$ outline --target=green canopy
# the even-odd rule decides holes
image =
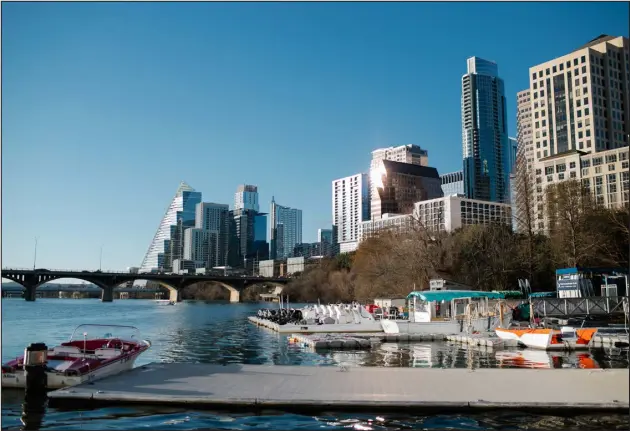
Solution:
[[[428,302],[437,301],[452,301],[453,299],[464,298],[480,298],[499,299],[503,299],[503,295],[496,292],[489,292],[465,290],[440,290],[438,291],[412,291],[407,297],[408,300],[414,297]]]
[[[523,298],[524,296],[522,292],[517,290],[512,290],[514,291],[493,291],[500,294],[504,296],[502,297],[508,299],[513,298],[511,299],[518,298]]]
[[[558,295],[557,294],[555,291],[550,291],[552,292],[534,292],[529,294],[529,297],[532,298],[541,298],[545,297],[554,298]]]

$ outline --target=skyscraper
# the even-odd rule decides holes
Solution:
[[[497,64],[477,57],[472,57],[467,60],[467,73],[462,78],[462,131],[464,186],[466,197],[473,199],[506,202],[508,197],[509,171],[505,166],[506,160],[505,152],[508,148],[506,105],[503,80],[499,77]]]
[[[234,210],[233,212],[235,232],[236,237],[235,244],[238,243],[238,259],[241,264],[246,265],[254,259],[265,259],[268,255],[268,249],[266,241],[266,214],[259,212],[259,202],[257,186],[251,185],[240,185],[235,194]]]
[[[402,163],[424,166],[428,166],[428,151],[423,149],[417,145],[410,144],[394,147],[389,147],[377,149],[372,152],[372,156],[369,175],[370,184],[369,201],[375,202],[377,190],[374,188],[376,183],[372,182],[372,178],[378,177],[382,168],[381,160],[389,160]],[[370,219],[371,213],[375,210],[370,209]]]
[[[168,271],[172,268],[172,261],[183,257],[183,245],[184,237],[183,233],[185,228],[194,226],[195,216],[195,205],[201,201],[201,193],[196,191],[185,182],[181,182],[175,195],[161,221],[157,231],[152,240],[146,253],[139,270],[141,272],[149,272],[152,270],[162,269]]]
[[[370,219],[369,181],[368,175],[363,173],[339,179],[332,181],[332,213],[333,223],[337,228],[338,235],[337,238],[340,252],[344,253],[354,251],[358,245],[358,227],[361,222]]]
[[[209,269],[216,266],[223,266],[227,264],[230,231],[229,230],[229,206],[226,204],[203,202],[196,205],[195,228],[210,232],[207,235],[216,235],[215,247],[210,249],[209,254],[208,261],[211,266],[206,268]],[[212,242],[207,243],[212,246]]]
[[[372,197],[371,206],[371,220],[380,220],[384,214],[411,214],[416,202],[424,200],[437,198],[443,196],[440,177],[436,169],[432,167],[404,163],[387,160],[381,160],[373,170],[370,182],[375,193]]]
[[[238,186],[237,191],[235,194],[234,209],[237,210],[252,210],[258,213],[259,209],[259,204],[257,186],[253,185],[247,185],[243,184]]]
[[[292,256],[295,245],[302,243],[302,211],[300,210],[280,205],[276,203],[274,198],[272,197],[270,212],[270,259],[282,259]]]
[[[546,187],[550,184],[572,178],[582,181],[583,185],[592,189],[597,202],[611,204],[604,194],[616,195],[618,190],[627,190],[627,172],[619,172],[608,166],[616,163],[626,152],[617,152],[616,149],[629,145],[630,133],[630,59],[630,44],[628,38],[601,35],[574,51],[529,69],[532,119],[532,138],[536,209],[536,229],[545,230],[550,226],[544,212]],[[606,152],[602,157],[586,157],[588,153]],[[571,159],[567,158],[569,153],[579,153]],[[616,196],[614,203],[621,203]],[[607,167],[603,172],[600,164]],[[593,168],[586,164],[594,162]]]

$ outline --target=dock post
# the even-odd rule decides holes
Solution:
[[[24,369],[26,381],[25,389],[24,402],[22,406],[22,411],[21,420],[26,430],[40,429],[42,423],[47,401],[47,376],[46,372],[48,347],[43,343],[33,343],[25,349],[24,358]]]

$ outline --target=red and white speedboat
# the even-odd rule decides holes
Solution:
[[[112,325],[96,325],[89,324],[77,326],[69,341],[49,349],[47,353],[47,386],[51,389],[58,389],[100,379],[132,369],[135,361],[139,355],[148,349],[151,345],[149,341],[140,339],[138,329],[132,326]],[[2,365],[2,388],[24,388],[26,379],[23,367],[24,357],[19,357]]]

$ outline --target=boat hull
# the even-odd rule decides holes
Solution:
[[[137,352],[108,363],[86,374],[75,376],[66,376],[63,372],[49,371],[46,372],[48,389],[58,389],[77,385],[83,383],[99,380],[132,369],[137,358],[142,352]],[[18,370],[14,372],[3,372],[1,382],[2,388],[20,388],[24,389],[26,385],[26,375],[24,370]]]
[[[380,321],[382,328],[385,333],[392,334],[441,334],[448,335],[471,331],[480,332],[484,332],[495,329],[499,324],[499,319],[496,317],[490,317],[490,326],[488,323],[488,317],[483,318],[473,319],[470,326],[466,323],[462,324],[458,321],[428,322],[415,322],[395,320],[389,320],[385,319]]]
[[[546,328],[512,329],[497,328],[495,331],[499,338],[509,340],[517,340],[526,347],[536,349],[553,351],[570,350],[587,350],[591,347],[593,336],[597,333],[597,328],[579,329],[574,330],[577,335],[568,337],[566,332],[559,331],[554,329]]]

